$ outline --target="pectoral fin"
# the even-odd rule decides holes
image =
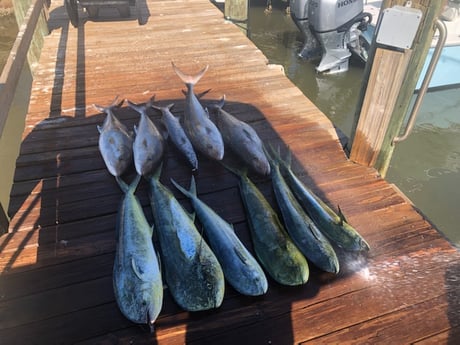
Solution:
[[[234,251],[237,256],[241,261],[242,263],[247,264],[247,260],[245,256],[237,249],[239,248],[234,248]]]
[[[146,281],[143,276],[143,273],[139,266],[137,265],[134,257],[132,257],[131,260],[131,265],[133,270],[135,274],[140,280],[145,282]]]

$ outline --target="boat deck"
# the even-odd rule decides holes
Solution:
[[[52,0],[49,16],[50,35],[46,37],[36,72],[9,204],[10,232],[0,237],[0,344],[247,344],[368,343],[395,344],[400,343],[449,344],[460,338],[460,255],[396,188],[377,175],[375,170],[355,164],[347,159],[333,124],[287,78],[280,67],[269,65],[267,59],[235,25],[224,20],[222,12],[207,0],[138,0],[128,19],[121,19],[117,12],[105,8],[99,21],[87,20],[77,28],[71,27],[62,2]],[[244,297],[228,286],[222,307],[211,311],[191,313],[182,310],[174,303],[166,288],[164,304],[153,334],[147,326],[133,324],[122,316],[115,302],[112,285],[112,270],[115,246],[115,220],[122,194],[113,177],[107,171],[98,150],[98,126],[105,118],[91,104],[109,105],[116,95],[137,102],[146,102],[154,93],[161,104],[176,103],[172,111],[180,117],[184,108],[183,84],[171,69],[171,60],[186,72],[195,72],[208,64],[210,69],[195,88],[198,93],[211,89],[203,99],[216,100],[226,94],[226,110],[251,124],[267,144],[289,146],[293,154],[295,172],[335,210],[339,204],[348,221],[365,237],[372,249],[366,254],[340,253],[341,272],[336,276],[311,268],[309,283],[299,287],[282,286],[269,279],[269,292],[261,297]],[[217,163],[200,156],[200,168],[196,177],[199,196],[235,227],[237,233],[252,251],[244,210],[238,192],[237,179]],[[171,177],[184,186],[190,181],[191,170],[171,145],[165,157],[162,181],[169,186]],[[250,175],[268,199],[275,205],[269,178]],[[138,120],[138,115],[125,106],[115,114],[131,128]],[[152,222],[145,180],[136,191],[147,217]],[[158,124],[160,115],[152,109],[151,117]],[[190,204],[176,194],[187,209]]]

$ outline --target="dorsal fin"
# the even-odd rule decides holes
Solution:
[[[344,222],[348,223],[348,222],[339,205],[338,206],[338,215],[340,219],[340,221],[339,225],[342,226]]]

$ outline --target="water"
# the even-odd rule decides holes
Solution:
[[[460,214],[458,210],[460,203],[460,114],[460,88],[428,93],[420,110],[413,132],[405,142],[397,144],[386,178],[391,183],[397,185],[400,189],[430,221],[456,245],[460,247],[460,231],[457,226],[460,222]],[[349,71],[340,75],[321,75],[316,73],[315,66],[318,62],[304,61],[297,56],[297,52],[302,48],[302,38],[297,28],[285,11],[285,3],[277,3],[270,14],[264,14],[264,2],[262,2],[257,4],[252,3],[249,13],[248,36],[264,53],[271,63],[283,65],[286,74],[302,91],[345,135],[349,137],[359,95],[363,73],[363,66],[352,65]]]
[[[8,55],[16,37],[18,30],[16,20],[13,14],[6,15],[0,15],[0,71],[1,71],[6,62]]]

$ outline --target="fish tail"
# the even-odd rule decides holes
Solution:
[[[151,180],[153,179],[158,181],[160,177],[163,165],[163,161],[162,163],[161,161],[158,167],[155,171],[151,178]]]
[[[129,186],[120,178],[122,177],[117,176],[115,177],[118,184],[120,188],[123,192],[124,193],[126,194],[128,192],[129,188]]]
[[[172,178],[170,179],[172,183],[181,193],[190,198],[196,197],[197,194],[196,189],[196,185],[194,176],[192,175],[190,184],[190,188],[191,189],[187,190],[181,186],[175,181]]]
[[[146,109],[147,108],[153,107],[152,106],[155,100],[155,95],[154,93],[150,99],[149,99],[145,105]]]
[[[218,114],[223,107],[225,103],[225,93],[221,98],[220,100],[215,103],[213,101],[213,103],[209,105],[209,109],[210,108],[214,110],[217,110]]]
[[[195,85],[200,80],[207,70],[209,66],[210,65],[206,65],[201,71],[194,75],[190,75],[183,72],[173,63],[175,62],[171,62],[173,68],[175,72],[183,82],[187,85]]]
[[[279,155],[279,145],[276,151],[275,150],[271,144],[269,144],[269,151],[265,146],[264,144],[263,149],[265,153],[270,165],[273,168],[271,169],[279,168],[279,162],[277,158]]]
[[[93,103],[93,107],[99,111],[106,113],[110,110],[121,107],[125,100],[123,99],[119,102],[117,102],[119,97],[118,95],[117,95],[109,106],[105,107],[100,105],[94,104]]]
[[[245,167],[239,168],[235,166],[232,166],[227,163],[222,162],[224,161],[219,161],[221,164],[223,166],[228,170],[234,174],[238,176],[243,177],[247,176],[247,168]]]
[[[119,97],[119,95],[116,95],[114,99],[110,105],[109,104],[108,108],[113,109],[113,108],[117,108],[122,107],[120,106],[124,103],[124,99],[123,99],[119,102],[117,102]]]
[[[129,185],[120,178],[122,177],[116,176],[116,180],[120,188],[125,194],[130,193],[134,193],[134,192],[137,188],[138,185],[140,181],[141,176],[138,174],[136,174],[136,176],[133,180]]]
[[[126,99],[127,102],[129,107],[139,113],[142,114],[146,108],[146,106],[142,104],[137,104]]]

